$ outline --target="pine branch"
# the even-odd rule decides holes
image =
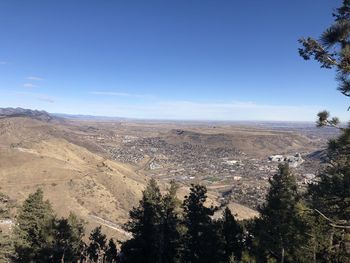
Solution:
[[[350,224],[350,222],[346,222],[346,224],[349,224],[349,225],[344,225],[343,222],[338,222],[338,223],[328,217],[320,211],[317,209],[309,209],[305,208],[307,209],[303,209],[303,211],[313,211],[320,215],[323,218],[330,223],[329,224],[329,225],[335,228],[348,229],[350,229]]]

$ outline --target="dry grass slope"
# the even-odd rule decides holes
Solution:
[[[82,147],[72,144],[64,139],[51,137],[47,131],[56,128],[49,124],[23,118],[0,119],[0,179],[1,191],[20,202],[39,187],[43,189],[47,198],[51,201],[55,210],[59,216],[66,216],[71,210],[89,223],[89,228],[99,224],[94,215],[118,224],[124,223],[128,217],[128,211],[137,204],[146,183],[146,178],[134,172],[132,168],[126,165],[104,159]]]
[[[21,203],[28,195],[40,187],[44,190],[45,196],[52,204],[58,216],[66,216],[72,211],[88,223],[88,231],[94,227],[101,224],[109,235],[122,239],[127,238],[127,234],[121,229],[121,225],[128,219],[128,212],[133,206],[137,205],[147,181],[146,176],[136,168],[129,165],[106,159],[104,155],[99,154],[99,147],[92,142],[83,140],[84,136],[79,136],[79,130],[62,122],[48,122],[22,117],[0,118],[0,181],[1,191]],[[235,212],[239,218],[247,218],[257,215],[255,211],[236,204],[232,204]],[[218,205],[215,194],[209,193],[208,205]],[[178,193],[182,197],[188,193],[189,189],[183,186]],[[166,188],[166,184],[161,184],[162,190]]]

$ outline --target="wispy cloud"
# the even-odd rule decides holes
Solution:
[[[45,80],[43,78],[36,76],[29,76],[25,79],[36,81],[40,81]]]
[[[155,96],[147,94],[135,94],[123,92],[119,92],[105,91],[92,91],[88,93],[94,95],[106,96],[110,96],[125,97],[143,98],[155,98]]]
[[[0,61],[0,65],[6,65],[7,63],[7,61]]]
[[[23,87],[28,88],[34,88],[39,87],[37,85],[30,83],[25,83],[24,82]]]

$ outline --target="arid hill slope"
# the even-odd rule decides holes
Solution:
[[[0,118],[0,191],[14,199],[20,204],[28,195],[40,187],[44,190],[45,196],[52,204],[58,216],[66,216],[72,211],[88,223],[87,231],[100,224],[104,226],[104,232],[122,239],[129,236],[120,227],[128,218],[128,212],[132,207],[137,205],[148,178],[140,171],[133,166],[108,159],[106,155],[100,152],[100,146],[92,140],[84,139],[90,136],[89,130],[80,131],[77,127],[64,122],[49,121],[26,117],[15,117],[9,118]],[[235,211],[241,218],[247,218],[256,215],[255,211],[249,209],[244,207]],[[218,205],[216,195],[209,193],[209,204]],[[188,193],[188,187],[182,186],[179,192],[181,198]],[[160,181],[161,188],[165,189],[166,185]]]
[[[66,216],[71,210],[90,223],[90,227],[97,224],[104,223],[100,218],[116,223],[116,227],[127,220],[129,210],[137,204],[146,183],[146,178],[140,174],[136,174],[130,166],[105,159],[80,146],[73,144],[62,138],[56,138],[49,132],[61,127],[27,118],[0,119],[0,191],[19,201],[24,200],[28,195],[39,187],[43,189],[47,198],[51,201],[55,210],[60,216]]]

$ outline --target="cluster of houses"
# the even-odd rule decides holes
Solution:
[[[305,161],[300,153],[292,155],[272,155],[267,158],[255,158],[237,150],[229,147],[210,148],[204,145],[185,142],[171,143],[161,137],[153,137],[139,138],[131,136],[124,136],[122,143],[113,147],[110,143],[106,148],[110,153],[113,159],[126,163],[130,163],[137,166],[142,166],[147,165],[143,169],[148,176],[158,178],[166,181],[173,180],[189,185],[199,181],[214,190],[224,189],[228,188],[232,190],[231,196],[234,200],[251,207],[255,207],[263,202],[269,186],[268,179],[277,172],[279,163],[287,163],[296,170],[299,175],[298,180],[301,184],[306,184],[314,180],[314,175],[302,165]]]

